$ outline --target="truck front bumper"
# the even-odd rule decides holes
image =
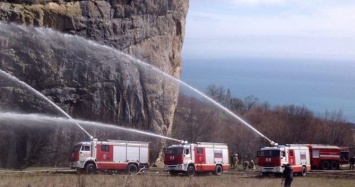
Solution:
[[[175,165],[165,165],[165,170],[168,171],[187,171],[187,164],[179,164]]]

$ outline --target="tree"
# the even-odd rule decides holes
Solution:
[[[173,128],[174,128],[173,132],[175,136],[177,136],[181,139],[187,140],[190,142],[209,141],[214,129],[215,124],[216,124],[211,110],[206,107],[206,104],[196,99],[189,97],[183,96],[179,98],[179,103],[176,110],[175,115]]]
[[[230,107],[231,102],[230,102],[232,95],[231,97],[231,93],[230,89],[227,89],[227,92],[222,85],[218,87],[216,85],[212,84],[213,85],[209,85],[206,90],[206,95],[208,96],[215,101],[219,103],[227,108],[231,108]]]
[[[313,119],[313,113],[304,106],[300,107],[301,106],[290,105],[289,106],[285,106],[283,107],[284,113],[286,117],[286,122],[288,126],[288,130],[289,132],[288,134],[292,135],[292,141],[295,143],[307,143],[308,141],[308,137],[313,135],[311,135],[311,133],[310,129],[311,125],[311,119]]]
[[[217,102],[222,103],[225,101],[226,96],[224,87],[222,86],[217,87],[216,85],[212,84],[213,85],[209,85],[206,90],[206,94],[211,98]]]
[[[253,95],[249,95],[251,96],[247,96],[244,100],[245,110],[247,111],[251,110],[254,106],[256,106],[257,103],[259,99]]]
[[[325,143],[337,145],[344,145],[349,144],[346,142],[351,141],[351,139],[352,133],[350,125],[346,123],[346,120],[344,119],[342,110],[338,110],[340,111],[334,111],[332,112],[326,111],[325,115],[322,121],[322,125],[323,127],[321,131],[318,132],[321,133],[321,134]]]
[[[245,107],[244,103],[241,99],[235,98],[231,98],[230,101],[230,108],[231,110],[241,114],[243,114],[245,110],[244,111]]]

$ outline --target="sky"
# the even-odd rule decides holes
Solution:
[[[290,58],[355,60],[355,1],[351,0],[190,0],[190,4],[186,21],[185,36],[182,52],[183,59],[196,59],[213,58],[217,59],[224,58],[246,57],[267,58]]]

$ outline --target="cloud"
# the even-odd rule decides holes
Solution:
[[[355,2],[335,3],[335,1],[305,1],[305,0],[281,2],[273,2],[276,3],[285,3],[281,6],[277,7],[251,7],[251,8],[229,4],[233,0],[219,2],[211,1],[203,3],[201,1],[191,0],[192,4],[190,8],[187,20],[186,35],[184,46],[184,54],[195,55],[220,55],[224,56],[233,54],[236,55],[252,55],[297,56],[301,55],[311,57],[315,57],[348,58],[355,59],[355,23]],[[243,0],[234,0],[233,3],[241,3]],[[260,0],[251,0],[257,3],[264,3]],[[188,50],[192,52],[185,52]]]

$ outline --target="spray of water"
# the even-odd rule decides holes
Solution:
[[[49,99],[46,97],[41,93],[30,86],[24,82],[20,80],[6,72],[0,69],[0,76],[7,79],[19,84],[25,88],[29,90],[34,93],[41,98],[42,98],[49,103],[64,115],[75,124],[85,133],[91,138],[89,139],[93,139],[93,136],[92,136],[79,124],[73,120],[72,119],[70,115],[69,115],[63,110],[53,102]]]
[[[180,80],[166,73],[155,67],[131,56],[122,52],[118,51],[120,54],[128,58],[134,62],[138,63],[152,70],[153,71],[163,75],[169,79],[173,81],[175,81],[184,86],[195,92],[199,95],[206,99],[233,117],[238,120],[244,125],[246,126],[265,139],[272,145],[275,145],[275,142],[271,140],[264,135],[240,117],[222,105],[206,95],[195,88]]]
[[[238,120],[244,125],[268,141],[271,145],[275,145],[275,142],[271,140],[264,135],[259,131],[240,117],[222,105],[195,88],[165,72],[156,67],[138,59],[130,55],[117,50],[108,46],[103,46],[92,41],[89,43],[98,47],[102,47],[112,51],[121,55],[129,59],[140,66],[146,68],[146,70],[150,70],[164,76],[165,77],[174,82],[176,82],[195,92],[196,93],[209,101],[233,117]]]
[[[120,51],[118,51],[107,46],[102,46],[114,51],[136,63],[140,66],[145,67],[145,68],[162,75],[172,81],[177,82],[181,85],[182,85],[198,94],[218,107],[233,117],[238,120],[244,125],[268,141],[271,145],[275,145],[275,142],[271,140],[264,135],[259,131],[240,117],[228,109],[224,106],[214,100],[195,88],[180,80],[163,71],[156,67],[146,63],[132,56],[127,54]]]
[[[122,131],[154,137],[180,142],[181,142],[181,140],[153,133],[125,127],[115,125],[89,121],[79,120],[71,118],[54,117],[45,115],[37,114],[22,114],[10,112],[1,112],[0,110],[0,121],[3,122],[7,123],[14,124],[14,122],[24,122],[20,124],[29,125],[36,125],[46,123],[50,124],[63,125],[69,125],[74,122],[74,123],[83,125],[87,126],[103,128],[108,129],[120,130]],[[29,123],[32,122],[34,123]]]
[[[105,46],[78,36],[74,36],[60,33],[49,29],[39,28],[34,29],[42,35],[47,37],[49,41],[53,38],[60,37],[65,39],[67,43],[74,42],[70,45],[74,45],[80,44],[80,46],[87,46],[85,47],[91,46],[100,49],[101,51],[110,52],[125,57],[129,59],[134,63],[140,66],[145,68],[145,70],[149,70],[154,72],[165,77],[174,82],[184,86],[190,89],[195,92],[199,95],[212,103],[224,111],[231,116],[239,121],[244,125],[265,139],[271,144],[274,145],[275,143],[268,138],[240,117],[232,112],[228,109],[219,103],[215,101],[211,98],[184,82],[168,74],[161,70],[156,67],[146,63],[134,57],[116,49],[108,46]],[[45,99],[49,102],[64,114],[70,119],[72,118],[47,98]],[[41,97],[45,98],[42,94],[32,88],[28,88],[37,93],[39,93]],[[79,124],[77,124],[79,128],[83,130],[87,134],[91,137]],[[20,28],[25,30],[28,28],[22,27]],[[1,71],[1,74],[7,73],[2,71]]]

